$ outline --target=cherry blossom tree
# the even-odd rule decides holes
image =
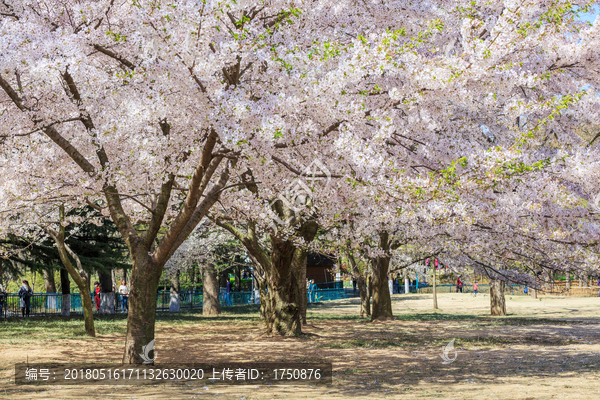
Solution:
[[[225,201],[225,214],[234,208],[265,227],[271,236],[274,298],[273,326],[283,326],[281,334],[298,333],[297,293],[290,302],[284,298],[299,287],[297,272],[305,245],[313,241],[318,226],[330,227],[354,207],[366,207],[364,225],[376,228],[361,235],[379,238],[373,252],[374,318],[391,318],[387,288],[390,254],[401,242],[402,218],[418,219],[420,211],[449,204],[449,197],[465,193],[451,188],[466,171],[510,171],[522,165],[514,162],[514,154],[529,152],[549,137],[576,144],[575,126],[598,124],[597,75],[599,23],[585,27],[576,16],[592,3],[564,1],[491,1],[481,5],[466,1],[366,3],[340,2],[180,2],[169,4],[142,0],[118,4],[112,0],[23,2],[7,0],[0,5],[1,24],[0,117],[3,170],[1,187],[13,196],[2,208],[18,210],[24,192],[43,199],[60,192],[79,205],[89,202],[110,215],[130,249],[133,262],[131,303],[123,362],[139,364],[142,347],[154,339],[155,296],[163,266],[218,201]],[[303,185],[311,191],[288,202],[278,198],[315,158],[325,165],[336,185]],[[452,211],[482,201],[473,197],[456,203],[447,213],[458,228],[465,214]],[[426,193],[434,197],[426,207],[416,207]],[[524,163],[541,163],[538,152]],[[445,228],[427,234],[446,235]]]

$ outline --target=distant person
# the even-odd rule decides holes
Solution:
[[[478,289],[478,285],[476,280],[473,285],[474,295],[475,296],[477,295]]]
[[[462,293],[463,291],[463,283],[459,276],[457,279],[457,281],[456,292],[459,293],[459,292]]]
[[[226,285],[226,305],[231,306],[232,304],[231,299],[231,295],[232,285],[230,280],[228,278]]]
[[[4,306],[7,294],[8,293],[4,290],[3,285],[0,284],[0,315],[1,317],[4,309]]]
[[[95,282],[94,285],[95,285],[94,292],[94,298],[97,311],[101,310],[100,309],[100,305],[101,301],[100,296],[100,287],[99,282]]]
[[[128,311],[128,304],[129,288],[126,284],[125,280],[121,280],[121,285],[119,288],[119,292],[121,299],[121,309],[123,312]]]
[[[29,317],[30,313],[30,299],[33,294],[33,292],[27,280],[22,281],[23,284],[18,291],[18,295],[20,299],[20,304],[22,311],[22,316],[25,317],[25,316]]]
[[[357,281],[354,279],[352,279],[353,289],[353,293],[356,293],[357,287]]]
[[[599,290],[598,297],[600,297],[600,276],[598,279],[597,285],[598,283]]]

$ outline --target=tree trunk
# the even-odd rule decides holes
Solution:
[[[169,309],[170,312],[180,312],[180,271],[178,271],[171,276],[170,298]]]
[[[307,315],[308,295],[307,287],[306,282],[307,277],[306,276],[307,271],[306,264],[306,260],[307,256],[305,251],[304,253],[304,262],[299,271],[300,274],[298,283],[300,284],[301,298],[300,296],[301,302],[301,314],[302,324],[305,325],[307,324],[307,320],[306,315]]]
[[[99,272],[100,296],[100,313],[105,314],[113,314],[115,311],[115,293],[113,290],[113,281],[112,277],[115,270],[112,270],[108,272]]]
[[[378,257],[373,260],[372,287],[372,297],[373,299],[371,321],[393,319],[391,301],[388,285],[388,274],[390,258],[387,256],[385,257]],[[389,250],[389,237],[387,232],[380,232],[379,237],[379,248],[387,253]]]
[[[571,287],[571,275],[570,271],[567,271],[566,276],[566,288],[568,291]]]
[[[132,252],[133,265],[130,275],[129,309],[127,321],[127,333],[124,353],[122,362],[125,364],[142,364],[144,360],[140,355],[144,353],[143,347],[147,345],[154,340],[155,328],[155,322],[158,286],[162,270],[162,266],[156,265],[153,259],[148,253],[148,249],[143,246],[139,246],[136,252]],[[149,351],[145,352],[149,355]]]
[[[241,271],[240,266],[236,266],[234,270],[234,291],[238,292],[241,291]]]
[[[490,283],[490,292],[491,314],[493,316],[506,316],[506,306],[504,290],[505,286],[505,282],[498,279],[493,279]]]
[[[270,313],[270,303],[267,290],[268,284],[266,279],[259,279],[258,282],[260,297],[260,313],[261,317],[266,321],[268,316]]]
[[[433,268],[433,308],[434,310],[438,309],[437,296],[437,269],[434,265]]]
[[[61,268],[60,271],[61,285],[62,299],[62,303],[61,316],[70,316],[70,283],[68,271],[64,268]]]
[[[537,299],[537,290],[535,289],[531,288],[529,289],[530,295],[531,297],[535,299]]]
[[[44,269],[43,272],[46,293],[56,293],[56,285],[54,275],[54,271],[52,270],[48,270]]]
[[[295,257],[296,249],[293,243],[289,240],[285,241],[280,239],[274,235],[271,236],[272,248],[271,258],[272,262],[272,269],[268,277],[268,294],[270,311],[267,317],[267,331],[270,335],[276,333],[284,336],[297,335],[301,335],[301,311],[302,297],[303,292],[300,291],[300,284],[305,285],[305,282],[298,282],[301,278],[299,258]]]
[[[111,271],[111,276],[112,288],[112,292],[116,293],[118,290],[117,278],[115,269],[114,269],[112,270]]]
[[[203,315],[207,316],[212,315],[220,315],[219,289],[217,274],[214,265],[210,264],[203,269]]]
[[[92,303],[90,292],[90,281],[89,274],[83,268],[80,260],[77,254],[71,250],[69,246],[65,243],[65,227],[61,224],[58,231],[46,226],[47,231],[53,238],[58,250],[61,261],[71,277],[75,282],[79,289],[81,298],[84,317],[84,322],[86,334],[93,337],[95,336],[95,332],[93,316]],[[65,215],[64,205],[60,205],[59,210],[60,221],[64,221]],[[77,269],[72,262],[71,257],[75,261]]]
[[[192,267],[189,272],[189,278],[192,289],[195,289],[196,287],[196,265],[194,264],[193,263]]]
[[[360,310],[359,317],[368,317],[371,315],[370,304],[370,298],[366,280],[363,276],[359,276],[357,280],[357,285],[359,290],[360,300]]]

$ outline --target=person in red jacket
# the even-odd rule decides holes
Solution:
[[[462,294],[463,284],[463,283],[459,276],[457,279],[456,293],[461,292]]]
[[[100,309],[100,305],[101,301],[100,296],[100,289],[99,282],[95,282],[94,285],[95,285],[94,292],[95,295],[94,298],[97,311],[101,310]]]

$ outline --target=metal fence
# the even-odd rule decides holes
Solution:
[[[63,294],[42,293],[30,296],[30,315],[60,315],[62,311]],[[225,292],[222,288],[219,297],[220,306],[225,307],[239,305],[257,304],[256,291]],[[180,311],[195,311],[202,310],[203,297],[201,288],[192,290],[184,290],[179,292],[179,305]],[[309,302],[315,302],[342,299],[348,297],[342,287],[331,289],[319,289],[308,291],[307,296]],[[5,296],[2,308],[0,313],[0,317],[13,317],[22,315],[19,296],[14,292]],[[171,295],[170,291],[165,291],[158,291],[156,307],[157,311],[162,312],[170,311]],[[79,314],[83,313],[81,293],[71,293],[70,298],[70,314]],[[119,294],[115,293],[114,309],[115,313],[123,312],[121,308],[121,299]],[[90,293],[93,311],[97,312],[94,300],[94,294]]]
[[[513,295],[520,294],[524,294],[525,285],[512,284],[510,285],[505,285],[505,293]],[[417,293],[419,294],[432,293],[434,288],[430,285],[425,286],[409,285],[409,293]],[[457,293],[457,285],[436,285],[436,293]],[[490,285],[486,284],[478,285],[478,293],[489,293]],[[394,293],[399,293],[401,294],[405,292],[405,285],[393,285]],[[474,293],[473,285],[463,285],[461,293]]]

